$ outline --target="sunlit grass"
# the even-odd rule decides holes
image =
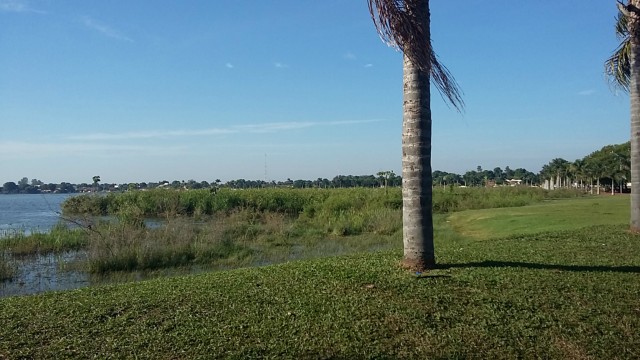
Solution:
[[[640,318],[638,298],[640,291],[640,239],[628,233],[625,226],[599,226],[582,229],[479,241],[452,236],[436,240],[437,256],[442,268],[417,276],[399,268],[400,250],[395,250],[292,262],[279,265],[152,280],[143,282],[0,300],[0,357],[55,358],[67,357],[212,358],[478,358],[504,359],[523,358],[611,358],[632,359],[640,357]]]
[[[448,218],[452,227],[460,234],[480,239],[494,238],[516,234],[529,234],[547,231],[577,229],[587,226],[594,225],[621,224],[629,221],[629,196],[598,196],[567,200],[555,200],[523,207],[518,207],[462,211],[451,214]]]

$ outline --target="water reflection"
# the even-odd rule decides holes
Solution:
[[[17,271],[12,280],[0,282],[0,298],[4,297],[35,294],[52,291],[70,290],[89,286],[147,280],[153,278],[200,273],[202,272],[223,269],[222,267],[206,266],[192,266],[188,267],[163,269],[148,271],[117,272],[106,275],[93,275],[82,269],[83,263],[87,258],[87,251],[69,251],[59,254],[43,254],[14,257],[9,261]]]
[[[15,257],[11,260],[17,271],[13,280],[5,281],[0,284],[0,297],[41,293],[48,291],[73,289],[89,285],[89,277],[87,273],[82,271],[70,269],[63,269],[63,267],[74,262],[84,260],[87,252],[73,251],[58,254],[42,254],[19,257]]]

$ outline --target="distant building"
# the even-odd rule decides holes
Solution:
[[[509,186],[517,186],[521,185],[522,181],[521,179],[507,179],[506,182]]]

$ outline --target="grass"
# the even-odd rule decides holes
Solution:
[[[14,255],[22,256],[36,253],[59,252],[71,250],[77,250],[86,247],[88,243],[88,237],[85,231],[81,229],[71,229],[65,224],[60,222],[48,232],[43,232],[31,231],[28,235],[23,231],[16,231],[1,239],[0,244],[0,251],[4,251],[9,250]]]
[[[276,263],[298,258],[309,258],[329,254],[334,255],[357,251],[368,251],[372,249],[389,248],[398,242],[391,239],[399,239],[398,235],[401,228],[401,219],[398,210],[386,210],[351,212],[313,218],[303,217],[296,219],[283,214],[243,210],[195,222],[192,218],[180,217],[168,219],[163,226],[156,228],[141,227],[138,221],[122,222],[115,224],[105,224],[90,236],[88,248],[88,268],[90,272],[101,274],[116,271],[151,270],[164,268],[196,265],[205,267],[230,268]]]
[[[89,195],[70,198],[62,206],[66,213],[101,214],[113,214],[120,222],[116,224],[103,224],[88,236],[77,230],[75,234],[88,250],[88,270],[100,274],[117,271],[152,270],[179,266],[237,267],[280,262],[292,259],[315,257],[319,254],[332,255],[376,249],[386,249],[399,245],[401,226],[401,204],[400,189],[356,189],[261,189],[243,190],[221,189],[217,194],[207,190],[191,191],[160,190],[127,192],[102,196]],[[521,206],[554,197],[572,197],[580,194],[574,191],[559,191],[551,192],[536,188],[439,188],[434,190],[434,211],[441,213],[470,208]],[[15,248],[55,250],[40,245],[45,240],[36,238],[29,241],[7,243]],[[148,216],[164,216],[167,225],[154,229],[144,228],[144,219]],[[66,243],[54,241],[64,249]],[[79,241],[71,241],[68,245],[75,246]]]
[[[0,282],[11,279],[15,276],[16,270],[14,266],[13,267],[11,261],[7,255],[2,252],[0,252]]]
[[[399,189],[364,189],[259,189],[238,191],[224,189],[215,194],[208,191],[186,191],[162,190],[70,198],[64,206],[117,210],[115,217],[117,222],[94,224],[91,230],[69,229],[60,224],[49,233],[35,233],[29,236],[17,232],[0,243],[0,249],[19,255],[83,249],[88,253],[85,265],[76,266],[95,274],[126,271],[146,271],[178,267],[233,268],[277,263],[289,260],[393,248],[401,244],[401,217]],[[454,209],[499,206],[517,206],[541,201],[546,198],[576,196],[576,192],[566,191],[550,192],[535,188],[453,188],[439,189],[433,192],[440,211],[450,211]],[[156,228],[144,227],[144,217],[160,213],[165,215],[164,225]],[[442,232],[445,227],[440,215],[438,231]],[[211,216],[206,214],[213,209],[217,211]]]
[[[549,201],[527,207],[477,210],[435,216],[438,269],[424,274],[410,274],[400,269],[399,232],[375,234],[370,228],[361,234],[345,236],[332,225],[317,227],[323,217],[301,217],[297,222],[282,214],[241,211],[219,219],[217,223],[203,222],[198,228],[175,218],[168,228],[199,239],[208,233],[225,234],[251,250],[248,259],[260,253],[287,261],[304,240],[307,246],[298,257],[325,257],[276,265],[169,278],[32,296],[0,299],[0,358],[129,357],[158,358],[477,358],[510,359],[514,358],[631,359],[640,358],[640,301],[640,236],[627,233],[628,197],[620,196]],[[376,247],[395,249],[331,257],[325,255],[353,251],[366,251]],[[337,224],[343,215],[338,210],[331,219]],[[140,227],[141,233],[160,235]],[[388,218],[390,213],[380,213],[377,218]]]
[[[475,210],[464,211],[451,214],[448,218],[452,227],[462,235],[482,239],[501,237],[513,234],[529,234],[547,231],[577,229],[592,225],[622,224],[629,218],[629,196],[599,196],[567,200],[555,200],[523,207]]]
[[[401,189],[397,188],[381,189],[375,188],[321,189],[288,189],[274,188],[237,190],[224,188],[214,193],[208,190],[199,190],[179,191],[168,189],[157,189],[146,191],[134,191],[122,193],[111,193],[105,196],[85,195],[71,197],[62,204],[62,209],[65,214],[113,215],[127,211],[133,211],[147,217],[172,217],[176,215],[198,216],[232,212],[243,210],[284,214],[294,217],[304,214],[311,217],[319,213],[358,211],[363,208],[398,209],[402,206]],[[566,189],[547,191],[540,188],[520,187],[474,188],[464,188],[458,187],[442,188],[438,187],[433,190],[434,213],[445,213],[470,209],[475,209],[520,206],[527,205],[551,198],[568,198],[581,196],[583,192]]]
[[[0,358],[132,357],[151,358],[470,358],[510,359],[515,358],[632,359],[640,357],[640,301],[640,238],[628,233],[625,226],[611,225],[484,240],[450,237],[437,240],[437,253],[441,268],[419,276],[402,271],[398,265],[401,254],[396,250],[294,262],[278,265],[163,279],[0,300]]]

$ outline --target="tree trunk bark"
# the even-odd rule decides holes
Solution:
[[[631,159],[631,190],[630,229],[633,232],[640,232],[640,36],[639,19],[638,15],[632,13],[629,18],[630,44],[631,48],[630,61],[630,112],[631,132],[630,137]],[[631,0],[630,3],[636,7],[640,7],[640,0]]]
[[[402,145],[402,178],[403,214],[403,235],[404,253],[403,266],[418,271],[435,267],[435,259],[433,237],[432,198],[431,141],[432,123],[430,105],[430,76],[429,71],[421,71],[405,53],[403,64],[403,122]],[[414,1],[412,11],[425,21],[422,24],[425,43],[430,41],[430,33],[429,4],[428,0]]]

